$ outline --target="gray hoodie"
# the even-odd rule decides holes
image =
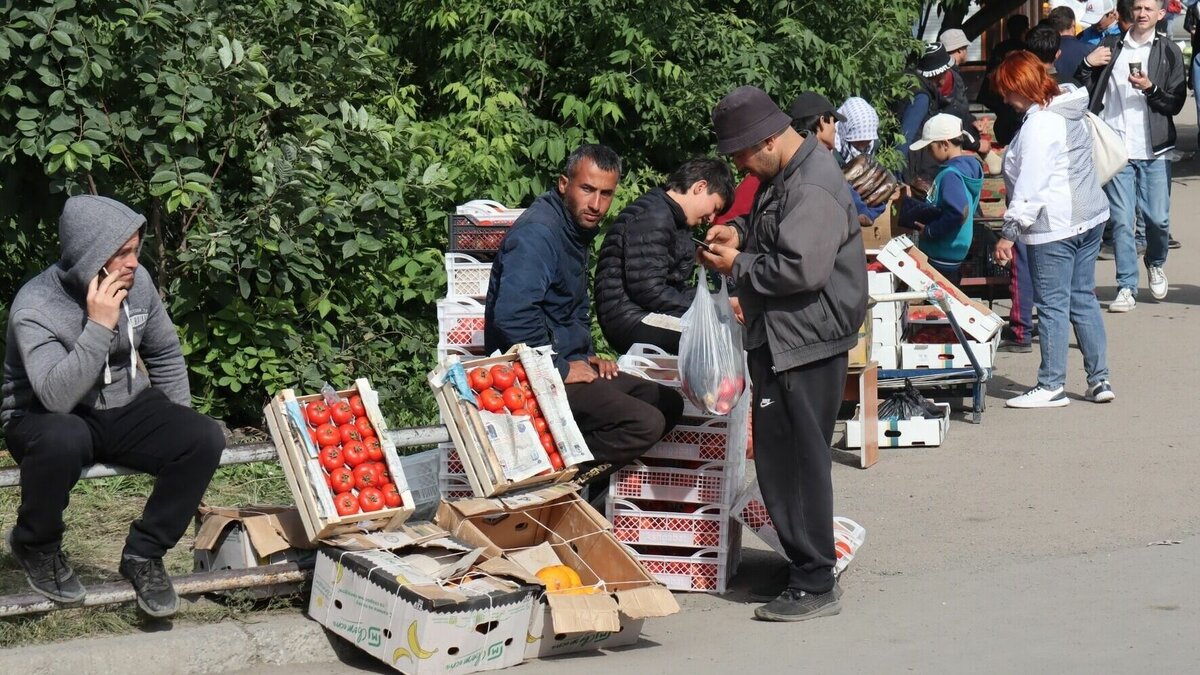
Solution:
[[[4,426],[32,409],[66,414],[79,406],[108,410],[126,405],[152,384],[177,404],[190,406],[190,390],[178,335],[146,270],[138,266],[115,331],[88,319],[86,309],[87,286],[109,258],[145,225],[145,218],[117,200],[87,195],[68,198],[59,225],[61,259],[22,286],[12,304],[7,329],[0,421]],[[140,356],[146,372],[130,366]]]

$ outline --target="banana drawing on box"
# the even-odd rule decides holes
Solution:
[[[541,639],[540,636],[534,636],[533,634],[527,633],[527,637],[526,640],[527,644],[532,644],[536,642]]]
[[[392,664],[397,663],[400,658],[403,657],[412,660],[412,656],[408,650],[402,647],[397,647],[394,651],[392,657]]]
[[[343,577],[344,571],[344,566],[339,562],[335,564],[335,575],[334,584],[336,585],[341,583]]]
[[[409,646],[412,652],[417,658],[422,660],[431,658],[439,650],[425,650],[421,648],[418,639],[418,622],[415,620],[410,623],[408,630],[408,638]]]

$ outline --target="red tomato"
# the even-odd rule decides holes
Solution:
[[[351,409],[349,401],[341,398],[330,410],[330,416],[333,422],[339,426],[351,422],[353,418],[353,413]]]
[[[368,452],[365,446],[359,441],[351,441],[343,445],[342,451],[342,455],[346,465],[353,468],[368,461]]]
[[[336,494],[340,494],[348,492],[355,487],[355,481],[351,470],[344,466],[340,466],[329,473],[331,487]]]
[[[333,445],[336,446],[341,442],[341,437],[337,427],[330,423],[326,423],[317,427],[315,432],[316,436],[317,444],[322,447]]]
[[[482,392],[493,386],[492,376],[487,368],[479,367],[472,370],[469,374],[469,383],[472,389],[478,392]]]
[[[330,411],[328,406],[322,401],[317,400],[307,405],[305,412],[308,422],[314,426],[319,426],[328,422],[330,418]]]
[[[545,419],[539,416],[535,416],[533,419],[533,424],[536,431],[540,434],[544,433],[548,433],[548,425]]]
[[[479,402],[483,409],[493,412],[502,412],[505,407],[505,402],[503,396],[494,389],[488,388],[479,393]]]
[[[327,471],[332,472],[344,466],[345,462],[342,451],[337,445],[329,445],[321,448],[318,458],[320,463]]]
[[[334,502],[335,508],[339,516],[345,516],[354,514],[359,512],[360,508],[359,500],[352,492],[345,492],[336,496]]]
[[[353,470],[353,477],[354,487],[361,492],[365,488],[375,487],[382,482],[379,475],[375,464],[368,462],[356,466]]]
[[[397,508],[403,505],[402,497],[396,485],[388,482],[382,490],[386,506],[389,508]]]
[[[540,416],[540,407],[535,398],[527,395],[525,405],[525,410],[528,415],[535,418]]]
[[[359,505],[364,512],[372,512],[377,511],[383,508],[385,504],[385,500],[383,495],[378,489],[371,487],[360,490],[358,498]]]
[[[338,428],[340,439],[343,444],[355,441],[362,441],[363,437],[356,426],[350,422],[339,426]]]
[[[364,439],[363,443],[367,450],[369,459],[371,461],[382,461],[384,456],[381,444],[378,438],[374,437]]]
[[[498,364],[491,367],[490,372],[492,380],[492,386],[499,390],[503,391],[514,385],[516,374],[512,367],[507,364]]]
[[[353,395],[349,400],[350,407],[352,412],[355,417],[361,417],[366,415],[365,405],[363,403],[362,398],[358,395]]]
[[[564,469],[564,464],[559,453],[556,451],[552,451],[547,454],[552,467],[557,471]]]
[[[364,439],[376,436],[376,434],[369,419],[364,416],[359,416],[355,418],[354,424],[363,439]]]
[[[555,445],[552,436],[548,433],[539,433],[539,439],[543,448],[545,449],[547,453],[557,453]]]
[[[383,482],[388,482],[390,479],[390,474],[387,467],[386,463],[383,461],[377,461],[373,463],[376,465],[378,474],[381,478]]]
[[[518,361],[515,361],[512,366],[517,379],[520,382],[525,382],[527,378],[526,372],[522,364]]]
[[[513,413],[524,412],[526,398],[524,393],[518,387],[511,387],[503,391],[503,404]]]
[[[309,428],[308,433],[313,445],[319,448],[320,446],[315,429]]]

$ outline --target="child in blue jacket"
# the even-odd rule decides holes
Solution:
[[[900,226],[920,231],[917,246],[929,258],[931,265],[951,282],[957,284],[961,278],[961,265],[970,248],[973,235],[973,217],[979,201],[983,183],[983,166],[972,154],[964,154],[963,141],[972,137],[962,129],[962,120],[954,115],[938,114],[928,120],[924,126],[921,138],[910,147],[914,151],[928,146],[932,155],[942,165],[925,200],[905,197],[900,207]]]

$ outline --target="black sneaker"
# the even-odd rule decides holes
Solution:
[[[761,602],[768,602],[775,599],[786,590],[790,575],[790,564],[784,563],[767,574],[758,584],[751,588],[749,594],[750,600]]]
[[[787,588],[777,598],[755,610],[755,617],[760,620],[771,621],[799,621],[826,616],[832,616],[840,613],[841,607],[840,603],[841,589],[837,582],[830,591],[819,594],[813,594],[794,588]]]
[[[1111,244],[1102,244],[1098,254],[1098,260],[1115,260],[1115,255],[1114,246]]]
[[[1174,237],[1169,237],[1168,246],[1169,249],[1177,249],[1181,248],[1181,242],[1178,241],[1172,238]]]
[[[13,531],[9,530],[6,536],[6,541],[13,557],[25,572],[28,583],[33,590],[55,602],[71,605],[79,603],[85,599],[87,591],[78,579],[68,561],[65,553],[60,547],[51,553],[32,551],[17,543],[13,537]]]
[[[148,615],[158,618],[168,617],[176,613],[179,605],[179,599],[167,574],[161,558],[147,559],[123,555],[119,568],[119,574],[130,582],[136,593],[138,606]]]
[[[1030,343],[1021,342],[1014,340],[1002,339],[996,351],[1011,353],[1028,353],[1032,352],[1032,347]]]

